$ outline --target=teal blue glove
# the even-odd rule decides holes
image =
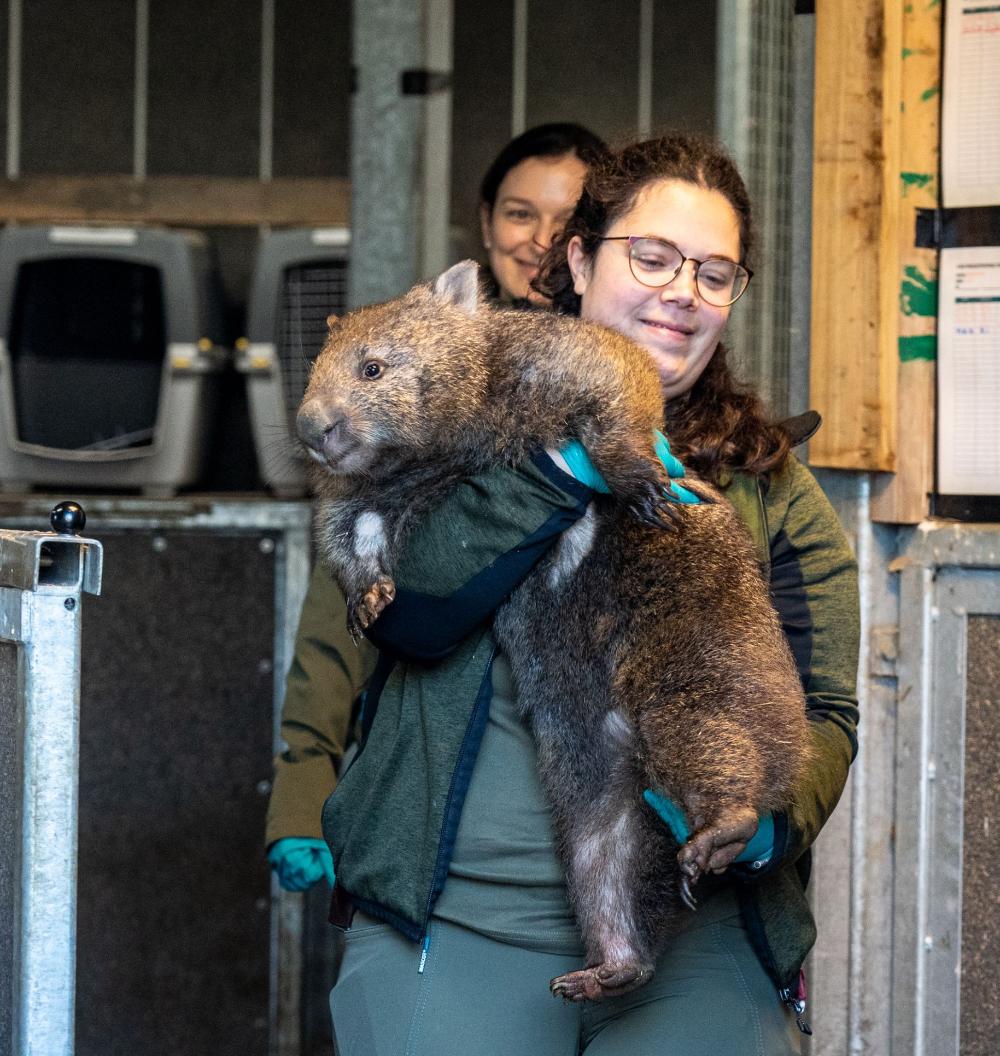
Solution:
[[[335,875],[331,852],[324,841],[312,838],[289,837],[276,841],[270,848],[267,856],[271,867],[275,872],[281,887],[286,890],[300,892],[308,889],[325,877],[330,887],[334,885]]]
[[[560,452],[569,467],[571,474],[578,480],[594,490],[606,494],[611,492],[602,477],[591,461],[583,445],[576,439],[561,447]],[[685,476],[685,470],[679,460],[671,453],[667,438],[657,429],[654,433],[654,450],[664,465],[672,481]],[[696,504],[700,502],[699,498],[686,488],[672,482],[666,498],[685,504]]]
[[[757,870],[770,861],[774,851],[774,821],[772,815],[768,814],[760,818],[757,831],[745,848],[735,859],[735,863],[749,863]],[[690,834],[690,830],[684,813],[671,799],[648,788],[644,793],[644,799],[668,826],[679,844],[684,845]]]

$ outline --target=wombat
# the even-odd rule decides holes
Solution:
[[[552,806],[557,844],[587,955],[587,968],[552,979],[551,992],[575,1001],[618,995],[646,983],[700,875],[725,871],[755,830],[758,816],[786,807],[809,748],[803,689],[747,534],[731,507],[707,483],[684,478],[703,501],[696,506],[663,503],[664,470],[653,454],[651,433],[663,420],[659,380],[646,351],[613,331],[577,319],[497,309],[482,303],[475,264],[465,262],[400,298],[335,320],[315,365],[297,419],[298,434],[317,463],[319,545],[345,593],[354,631],[369,624],[393,598],[392,565],[403,535],[460,479],[497,463],[516,463],[533,451],[579,437],[613,493],[597,498],[499,609],[493,622],[497,641],[511,664],[521,708],[536,740],[541,779]],[[664,790],[686,813],[692,834],[682,847],[641,798],[649,787]]]

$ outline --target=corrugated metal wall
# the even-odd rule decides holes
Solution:
[[[715,5],[701,0],[579,0],[571,5],[552,0],[500,0],[455,4],[452,196],[452,222],[474,230],[479,180],[499,147],[513,134],[540,122],[566,120],[581,122],[612,142],[626,140],[640,134],[676,127],[713,133],[715,125]]]
[[[61,0],[1,0],[0,7],[0,75],[8,90],[0,93],[0,132],[5,137],[7,175],[90,174],[346,177],[350,167],[351,4],[299,0]],[[471,250],[477,247],[475,214],[478,183],[492,156],[515,131],[546,120],[577,120],[610,139],[624,139],[649,129],[677,126],[713,131],[715,102],[715,5],[694,0],[581,0],[569,6],[552,0],[479,0],[454,5],[452,223],[469,228]],[[241,302],[245,289],[253,232],[215,230],[230,295]]]

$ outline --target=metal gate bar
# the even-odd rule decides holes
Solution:
[[[75,958],[76,853],[80,691],[81,593],[99,594],[102,569],[102,545],[92,539],[38,532],[0,531],[0,640],[16,647],[4,650],[4,699],[13,702],[17,718],[10,725],[15,740],[2,783],[21,804],[14,821],[19,837],[7,842],[7,872],[14,879],[19,908],[13,916],[11,1047],[18,1056],[69,1056],[73,1050]]]

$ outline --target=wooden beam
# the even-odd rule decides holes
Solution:
[[[902,4],[895,0],[826,0],[817,6],[814,147],[811,365],[810,402],[823,414],[825,426],[810,443],[810,463],[820,466],[866,470],[894,470],[896,462],[897,319],[899,230],[899,108]]]
[[[897,355],[899,424],[899,447],[895,474],[877,476],[873,482],[872,519],[892,523],[917,523],[929,515],[929,496],[933,486],[934,454],[934,415],[936,363],[937,251],[914,246],[917,208],[935,208],[939,202],[940,117],[942,13],[941,4],[904,4],[901,99],[901,163],[896,192],[900,199],[900,233],[899,268],[896,279],[899,291],[898,314],[899,333]]]
[[[39,223],[64,222],[102,222],[204,226],[252,226],[262,224],[277,226],[338,226],[350,223],[349,180],[336,178],[322,179],[283,178],[264,183],[253,178],[158,176],[139,181],[126,176],[37,176],[0,181],[0,222]]]

